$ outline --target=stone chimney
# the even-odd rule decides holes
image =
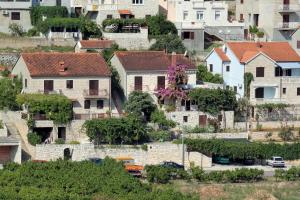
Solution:
[[[261,44],[258,40],[257,45],[258,46],[256,47],[261,48],[263,47],[262,42]]]
[[[177,59],[176,52],[172,52],[171,57],[171,64],[172,66],[176,66],[177,64]]]
[[[65,64],[62,60],[60,63],[59,61],[59,70],[60,72],[64,72],[68,69],[65,67]]]

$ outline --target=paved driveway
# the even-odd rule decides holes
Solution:
[[[232,169],[244,168],[255,169],[253,168],[260,169],[264,170],[264,175],[267,177],[274,176],[275,172],[276,169],[283,169],[287,170],[287,169],[291,168],[291,165],[287,165],[285,168],[274,168],[270,166],[254,165],[249,166],[237,165],[224,165],[214,164],[212,167],[208,168],[203,168],[204,170],[208,172],[213,171],[234,170]]]

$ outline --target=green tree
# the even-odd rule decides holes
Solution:
[[[91,37],[96,37],[98,38],[102,36],[102,33],[100,27],[93,21],[85,17],[81,17],[81,25],[80,29],[83,35],[83,39],[87,39]]]
[[[154,36],[169,34],[177,34],[177,30],[174,24],[166,19],[166,16],[165,16],[161,14],[160,15],[152,16],[146,18],[146,23],[148,27],[149,31],[149,35]]]
[[[141,117],[143,116],[147,119],[149,119],[151,115],[151,113],[155,111],[156,107],[156,106],[153,102],[153,100],[149,94],[145,92],[139,91],[134,91],[129,94],[129,96],[128,100],[125,104],[125,112],[134,114]]]
[[[14,110],[18,108],[18,104],[16,102],[16,97],[21,91],[22,87],[22,83],[20,79],[16,78],[10,79],[12,78],[4,78],[0,79],[0,109],[2,110],[7,108],[8,109]]]
[[[174,121],[170,120],[167,119],[164,113],[164,111],[161,111],[157,109],[151,114],[151,122],[158,124],[159,128],[166,128],[164,129],[172,128],[176,126],[176,123]]]
[[[158,51],[167,49],[167,52],[170,53],[174,52],[179,53],[184,53],[186,49],[183,44],[181,39],[180,39],[178,35],[174,34],[166,34],[168,35],[163,35],[156,37],[156,41],[150,48],[150,50],[158,50]]]
[[[245,89],[244,87],[245,93],[247,98],[250,98],[250,85],[251,83],[254,79],[253,74],[249,72],[246,72],[244,75],[244,85]]]
[[[9,26],[9,31],[10,31],[12,36],[21,37],[25,35],[26,33],[27,32],[23,29],[22,25],[15,23],[11,23]]]
[[[197,69],[197,80],[200,80],[204,82],[217,83],[222,84],[224,82],[222,77],[218,74],[213,74],[207,70],[207,67],[203,65],[199,65]]]

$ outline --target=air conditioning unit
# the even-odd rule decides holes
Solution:
[[[3,10],[2,13],[4,15],[9,15],[9,11],[7,10]]]

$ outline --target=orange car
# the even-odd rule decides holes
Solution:
[[[145,168],[141,165],[136,165],[134,159],[130,157],[119,157],[117,158],[116,159],[116,160],[122,162],[124,165],[126,171],[134,176],[140,177],[141,175],[142,177],[142,172],[144,169]]]

